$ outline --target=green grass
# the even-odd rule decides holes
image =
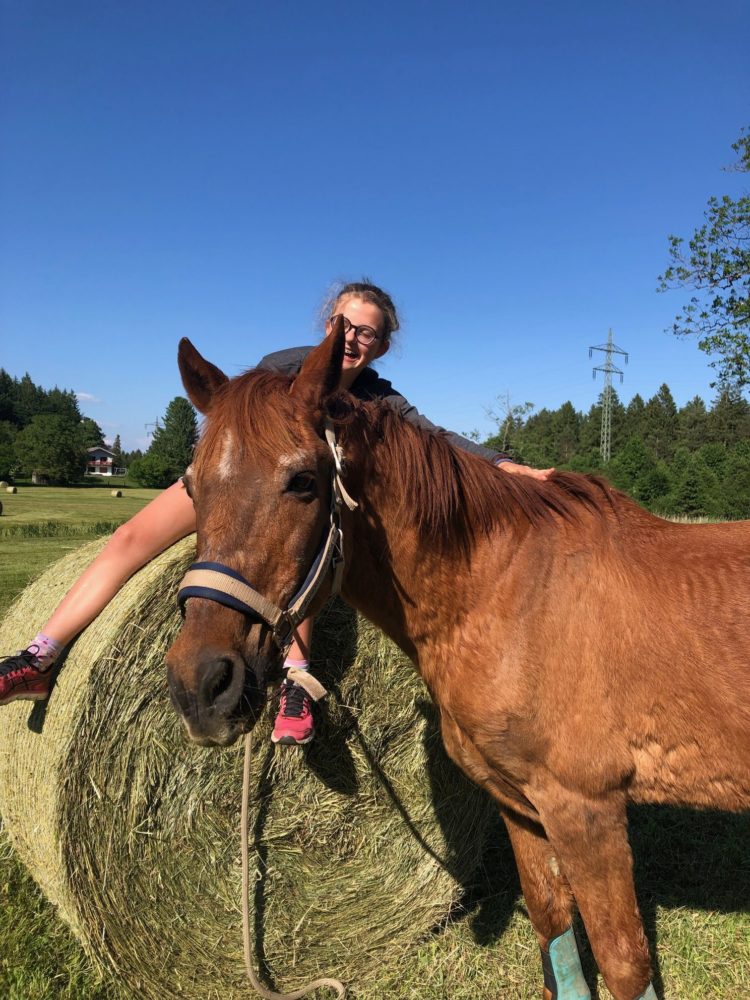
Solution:
[[[65,925],[60,922],[52,906],[46,901],[9,846],[4,836],[0,833],[0,986],[0,995],[6,1000],[124,1000],[125,996],[114,983],[105,983],[100,980],[80,946]]]
[[[121,498],[111,497],[111,488],[76,488],[26,487],[21,486],[17,494],[0,493],[3,509],[0,519],[0,530],[19,524],[43,521],[60,521],[76,525],[88,524],[98,521],[125,521],[139,510],[158,494],[159,490],[135,489],[124,490]]]
[[[744,996],[750,962],[750,817],[661,808],[638,808],[631,812],[631,837],[635,853],[636,884],[647,933],[657,952],[657,993],[664,996],[661,981],[669,984],[668,997],[683,1000],[708,1000]],[[371,1000],[432,1000],[494,997],[498,1000],[537,999],[541,992],[541,972],[535,940],[525,913],[507,837],[499,826],[496,839],[485,860],[484,879],[446,934],[437,929],[419,948],[384,968]],[[0,1000],[133,1000],[112,978],[101,981],[80,947],[18,861],[0,830]],[[1,497],[5,509],[0,520],[0,614],[15,595],[52,561],[138,511],[157,491],[131,490],[121,500],[110,497],[107,490],[36,488]],[[589,955],[583,955],[588,972],[594,968]],[[609,994],[600,988],[601,1000]]]
[[[69,488],[21,487],[17,494],[0,494],[3,510],[0,520],[0,616],[4,613],[14,597],[52,562],[92,538],[107,534],[136,513],[160,492],[155,490],[128,490],[121,499],[112,497],[109,490],[92,488],[82,489]],[[29,638],[19,637],[21,644]]]

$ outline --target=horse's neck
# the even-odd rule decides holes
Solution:
[[[433,544],[422,537],[418,526],[418,512],[402,502],[403,485],[395,481],[394,472],[382,455],[360,453],[359,461],[350,464],[360,505],[359,509],[347,515],[345,529],[350,537],[343,593],[347,601],[379,627],[418,664],[449,632],[454,622],[460,621],[471,601],[470,567],[466,554],[458,546]]]

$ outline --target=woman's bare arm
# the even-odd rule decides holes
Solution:
[[[134,573],[167,547],[195,530],[195,514],[192,502],[180,481],[164,491],[133,517],[115,531],[105,547],[72,586],[41,631],[62,645],[66,645],[94,619],[130,577]]]

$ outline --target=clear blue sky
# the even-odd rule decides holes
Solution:
[[[377,367],[431,419],[457,431],[493,429],[485,413],[499,393],[553,408],[567,399],[587,410],[602,386],[592,378],[587,346],[605,341],[608,327],[631,356],[621,396],[650,395],[666,380],[680,405],[697,393],[710,400],[712,373],[695,344],[664,333],[681,302],[680,294],[657,295],[657,277],[667,264],[667,234],[691,234],[710,194],[738,194],[747,178],[720,170],[734,158],[730,145],[750,118],[750,8],[745,0],[630,2],[295,2],[115,0],[0,0],[0,128],[4,150],[0,172],[0,364],[14,374],[84,393],[83,410],[129,447],[145,444],[145,428],[181,390],[175,360],[178,339],[186,334],[208,358],[233,375],[274,349],[316,341],[316,312],[331,280],[369,275],[392,293],[403,313],[402,345]]]

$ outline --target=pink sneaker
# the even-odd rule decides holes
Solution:
[[[314,738],[314,722],[311,710],[311,699],[305,690],[299,685],[289,680],[284,680],[280,689],[280,705],[271,738],[273,742],[288,745],[299,745],[308,743]]]
[[[32,647],[0,661],[0,705],[4,705],[16,700],[43,700],[47,698],[51,689],[52,668],[40,669],[37,658],[32,650],[36,647]]]

